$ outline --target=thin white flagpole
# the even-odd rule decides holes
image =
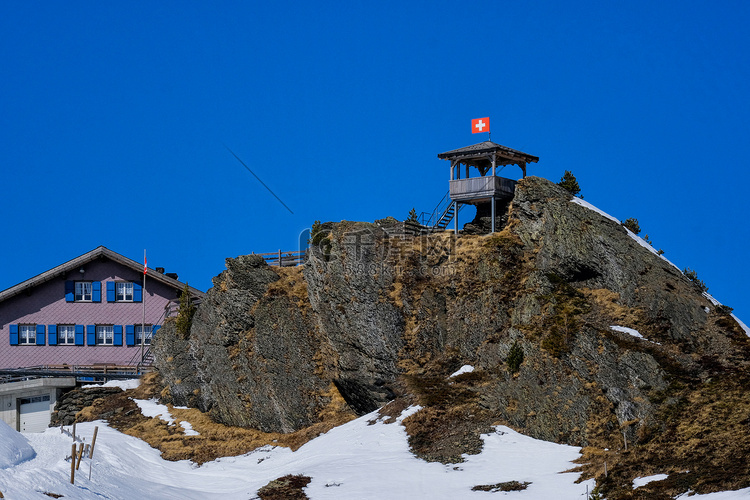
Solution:
[[[143,310],[142,319],[141,344],[141,370],[143,369],[144,359],[145,333],[145,325],[146,303],[146,271],[147,267],[146,253],[146,249],[144,249],[144,270],[143,274],[142,297]]]

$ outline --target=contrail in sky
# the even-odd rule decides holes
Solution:
[[[251,173],[279,202],[292,214],[294,214],[292,210],[264,183],[249,167],[249,166],[242,161],[226,144],[223,144],[226,149]]]

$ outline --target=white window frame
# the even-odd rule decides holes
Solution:
[[[18,328],[18,345],[36,345],[36,324],[21,324]]]
[[[92,302],[93,294],[93,282],[89,281],[74,281],[74,302]]]
[[[58,325],[57,328],[58,341],[58,345],[75,345],[75,325],[64,324],[66,325]]]
[[[114,345],[114,329],[113,325],[96,325],[96,345]]]
[[[145,325],[146,330],[146,334],[145,338],[144,345],[150,345],[153,335],[153,325]],[[135,327],[135,345],[141,345],[141,341],[142,325],[138,323]]]
[[[133,282],[115,282],[115,302],[133,302],[134,294],[134,286]]]

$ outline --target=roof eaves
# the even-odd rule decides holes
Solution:
[[[73,269],[92,261],[100,256],[104,256],[137,271],[142,271],[143,267],[140,263],[119,254],[103,246],[99,246],[93,250],[79,256],[53,268],[0,292],[0,302],[10,298],[28,289],[44,283],[54,278],[62,275]],[[168,285],[182,290],[186,284],[148,268],[149,275],[156,280]],[[188,285],[190,293],[198,297],[203,297],[205,293]]]

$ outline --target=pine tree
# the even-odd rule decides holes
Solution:
[[[408,219],[407,217],[407,222],[414,222],[414,223],[418,222],[418,217],[415,208],[412,208],[409,212]]]
[[[576,178],[571,171],[566,170],[563,176],[558,184],[565,189],[575,196],[579,194],[581,190]]]
[[[177,336],[186,339],[189,335],[190,329],[192,324],[192,320],[197,308],[193,305],[187,282],[180,297],[178,313],[175,324]]]
[[[638,220],[634,218],[629,218],[621,222],[621,225],[625,227],[635,234],[639,234],[641,230],[639,224]],[[648,236],[645,237],[648,238]]]

